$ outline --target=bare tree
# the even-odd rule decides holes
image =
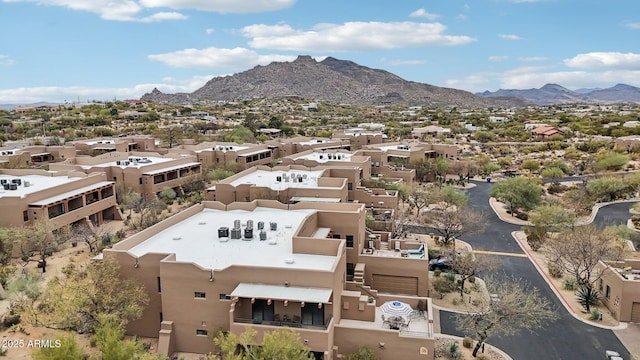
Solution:
[[[73,227],[71,237],[72,241],[80,241],[86,243],[89,247],[89,251],[92,253],[98,250],[98,242],[102,241],[102,236],[106,234],[106,233],[102,227],[95,227],[88,222],[83,222]]]
[[[472,209],[465,206],[463,207],[454,207],[446,209],[438,208],[427,211],[423,216],[421,220],[422,224],[431,228],[442,237],[442,244],[447,247],[455,248],[455,239],[466,234],[473,234],[482,232],[484,228],[484,213]]]
[[[128,201],[126,207],[138,214],[139,214],[139,222],[138,227],[143,228],[146,220],[149,214],[155,214],[156,211],[163,209],[163,205],[161,201],[154,197],[149,199],[141,194],[137,193],[133,193],[128,196]]]
[[[558,236],[554,237],[547,242],[545,249],[550,261],[560,266],[563,271],[574,277],[578,285],[582,285],[593,284],[602,277],[602,270],[598,270],[596,266],[600,260],[609,260],[613,261],[621,259],[624,252],[624,247],[614,236],[598,229],[593,225],[585,225],[562,233]]]
[[[545,243],[545,249],[549,262],[574,278],[581,291],[593,292],[597,281],[602,278],[605,269],[597,266],[601,260],[608,260],[613,261],[621,259],[624,253],[624,246],[615,235],[598,229],[593,225],[578,226],[570,231],[565,231],[558,236],[552,237]],[[588,301],[585,305],[586,311],[591,310]]]
[[[452,259],[451,268],[458,276],[459,286],[458,288],[461,298],[464,294],[465,282],[472,277],[476,276],[481,271],[492,271],[496,269],[498,264],[495,257],[483,255],[484,256],[477,256],[471,252],[465,252],[458,255],[453,251],[450,252],[454,253],[449,255]]]
[[[36,260],[43,273],[46,272],[46,259],[58,250],[58,246],[65,242],[69,238],[69,234],[65,234],[65,228],[57,230],[53,228],[51,223],[47,221],[36,221],[32,225],[20,228],[14,228],[10,231],[20,250],[21,258],[25,264]]]
[[[508,336],[517,334],[522,328],[531,331],[545,326],[548,322],[555,321],[558,317],[557,311],[551,308],[550,302],[540,295],[537,288],[529,288],[528,284],[523,285],[521,279],[509,278],[502,280],[495,280],[487,277],[486,282],[487,289],[492,296],[484,297],[475,308],[467,313],[460,313],[455,315],[456,326],[459,330],[475,338],[477,342],[472,354],[475,358],[479,350],[484,342],[491,336]]]
[[[428,196],[424,190],[420,188],[418,184],[414,184],[410,189],[408,193],[408,199],[407,199],[409,203],[412,207],[416,208],[416,216],[420,216],[420,210],[429,204]]]

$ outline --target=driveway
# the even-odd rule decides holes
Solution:
[[[516,256],[497,256],[502,268],[491,275],[498,276],[511,276],[538,289],[540,294],[548,299],[557,310],[560,316],[558,320],[533,333],[523,332],[515,336],[499,338],[490,336],[488,343],[496,346],[509,354],[514,359],[533,360],[544,359],[563,360],[603,360],[605,350],[614,350],[620,353],[624,359],[631,359],[630,355],[613,331],[592,326],[576,319],[567,311],[528,258]],[[474,250],[525,254],[510,233],[521,229],[521,227],[503,222],[495,215],[489,204],[489,191],[492,184],[477,181],[477,186],[467,190],[471,200],[471,206],[484,212],[486,216],[486,228],[482,234],[462,236],[461,239],[473,246]],[[605,226],[625,223],[629,216],[628,210],[631,203],[609,205],[602,208],[596,217],[595,222],[598,226]],[[442,333],[463,336],[455,327],[452,312],[440,311]],[[412,226],[411,231],[429,233],[429,229]]]

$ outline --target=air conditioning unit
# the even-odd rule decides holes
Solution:
[[[247,240],[251,240],[253,237],[253,228],[246,227],[244,231],[244,239]]]
[[[220,227],[218,230],[218,238],[228,238],[229,236],[229,228],[227,227]]]
[[[261,230],[259,234],[260,241],[263,241],[267,240],[267,233],[263,230]]]
[[[270,230],[272,231],[276,231],[277,229],[277,222],[270,222]]]
[[[230,230],[230,235],[231,239],[239,239],[242,237],[241,230],[240,228],[234,228]]]
[[[263,221],[259,221],[257,224],[257,229],[259,230],[263,230],[264,228],[264,223]]]

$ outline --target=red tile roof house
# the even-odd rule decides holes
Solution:
[[[547,138],[556,135],[562,135],[565,133],[564,132],[552,126],[541,126],[532,130],[531,132],[534,136]]]

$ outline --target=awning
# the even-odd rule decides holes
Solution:
[[[61,201],[70,198],[103,188],[114,185],[114,183],[110,181],[101,181],[101,182],[91,185],[80,188],[67,192],[54,196],[40,200],[36,202],[30,203],[29,206],[34,207],[41,207]]]
[[[47,152],[43,152],[45,153],[41,153],[31,154],[32,157],[37,156],[51,155],[51,153]]]
[[[324,288],[309,288],[289,286],[285,286],[245,283],[239,283],[230,295],[230,297],[282,300],[286,300],[299,302],[318,303],[329,303],[332,292],[332,289]]]
[[[144,175],[156,175],[171,171],[178,170],[201,165],[199,162],[188,162],[190,163],[181,164],[173,166],[165,167],[159,169],[147,171],[142,174]],[[143,164],[138,164],[141,165],[145,165]]]

